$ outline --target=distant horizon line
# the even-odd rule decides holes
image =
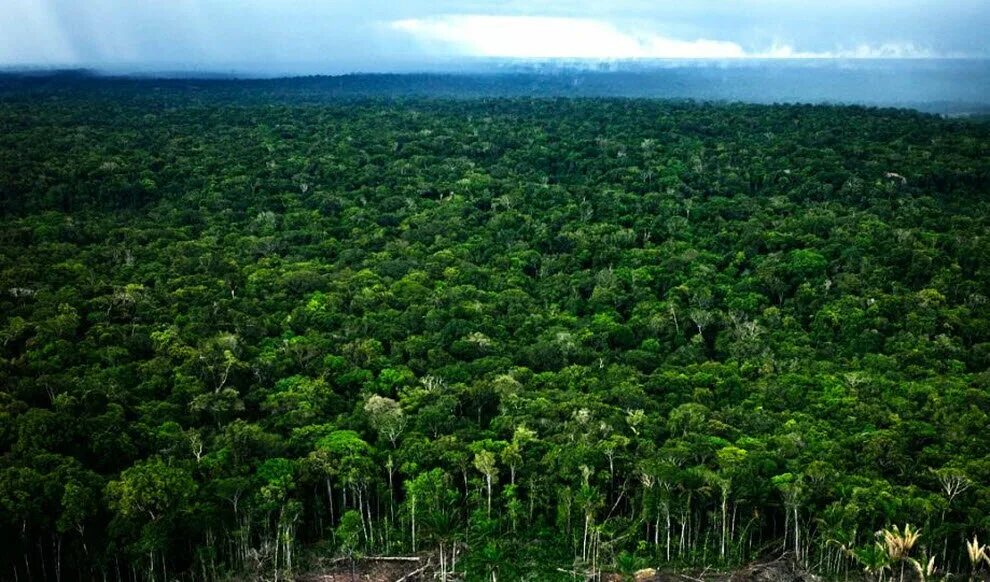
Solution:
[[[26,64],[0,64],[0,74],[10,75],[25,74],[63,74],[72,73],[106,77],[156,77],[174,78],[178,75],[229,77],[235,75],[248,79],[288,78],[322,76],[334,77],[351,75],[464,74],[540,72],[532,69],[514,70],[510,68],[482,69],[477,67],[544,66],[551,70],[555,68],[591,72],[634,72],[650,65],[702,66],[737,66],[752,63],[823,65],[923,63],[990,64],[990,56],[815,57],[797,56],[789,57],[746,56],[742,57],[628,57],[608,58],[586,57],[448,57],[436,59],[429,63],[397,60],[389,65],[377,67],[367,62],[352,66],[308,61],[275,63],[268,65],[253,63],[202,64],[188,63],[106,63],[54,64],[48,63]],[[617,69],[604,67],[631,67]]]

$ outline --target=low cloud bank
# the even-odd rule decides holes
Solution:
[[[801,51],[788,44],[778,43],[765,50],[747,50],[737,42],[709,39],[682,40],[648,32],[624,31],[610,23],[595,19],[534,16],[443,15],[430,17],[396,20],[388,23],[388,28],[411,36],[428,52],[477,57],[527,58],[644,59],[837,58],[879,59],[884,58],[931,58],[941,56],[910,43],[866,44],[823,52]]]

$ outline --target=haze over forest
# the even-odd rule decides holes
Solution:
[[[606,3],[566,0],[536,4],[520,2],[337,2],[253,0],[235,3],[212,0],[142,3],[122,1],[10,0],[0,16],[0,68],[11,72],[86,69],[102,74],[177,77],[262,78],[363,73],[429,73],[471,75],[533,74],[538,77],[513,87],[511,94],[687,98],[760,102],[829,102],[913,107],[938,113],[965,114],[984,112],[990,105],[990,69],[985,31],[990,25],[990,6],[979,0],[954,2],[951,10],[936,0],[860,2],[704,1],[663,5],[633,0]],[[511,93],[483,81],[478,90],[505,95]],[[564,83],[539,76],[572,74]],[[605,72],[633,73],[626,76],[602,77]]]

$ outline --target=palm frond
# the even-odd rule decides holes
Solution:
[[[974,535],[973,539],[966,542],[967,551],[970,561],[974,568],[979,566],[980,562],[985,561],[990,562],[990,551],[988,551],[988,546],[980,544],[976,535]]]
[[[907,558],[913,548],[921,537],[921,530],[913,528],[910,524],[906,524],[902,532],[895,524],[892,528],[882,530],[880,533],[888,556],[893,562]]]

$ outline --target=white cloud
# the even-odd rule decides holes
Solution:
[[[919,47],[912,43],[885,43],[877,45],[863,44],[850,48],[841,48],[831,51],[802,51],[796,50],[790,45],[775,44],[768,50],[750,55],[757,58],[825,59],[893,59],[932,58],[940,56],[956,56],[954,55],[938,55],[929,50]]]
[[[390,25],[393,29],[407,33],[427,45],[439,45],[435,48],[451,49],[468,56],[530,58],[736,58],[747,56],[741,46],[732,42],[703,39],[688,41],[673,39],[654,34],[634,34],[621,31],[611,24],[596,19],[531,16],[447,15],[394,21]]]
[[[391,29],[410,35],[431,51],[481,57],[537,58],[636,59],[644,58],[665,59],[724,59],[747,58],[817,59],[840,58],[845,59],[930,58],[938,55],[910,43],[866,44],[829,51],[801,51],[788,44],[775,44],[768,49],[747,51],[737,42],[708,39],[682,40],[647,32],[624,31],[607,22],[598,19],[537,16],[443,15],[431,17],[398,20],[388,23]]]

